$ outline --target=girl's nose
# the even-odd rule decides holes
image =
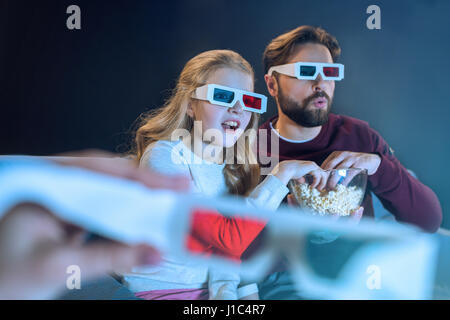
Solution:
[[[240,114],[243,112],[243,108],[240,101],[237,101],[232,108],[231,106],[228,111],[233,113]]]

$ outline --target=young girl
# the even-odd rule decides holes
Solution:
[[[249,145],[241,142],[247,138],[241,133],[250,129],[257,130],[259,113],[250,111],[241,104],[244,100],[240,99],[242,92],[252,94],[254,87],[254,73],[250,64],[237,53],[229,50],[212,50],[200,54],[188,61],[181,73],[171,97],[162,108],[145,116],[136,134],[136,154],[141,166],[146,166],[162,174],[190,176],[193,191],[211,197],[226,194],[245,195],[250,204],[275,210],[289,191],[286,185],[291,178],[300,178],[308,173],[314,174],[321,171],[314,162],[304,161],[283,161],[260,184],[260,171],[255,155]],[[146,299],[212,299],[257,298],[257,288],[255,284],[235,289],[239,283],[239,277],[231,274],[225,274],[197,266],[190,261],[177,261],[171,257],[165,257],[161,265],[154,267],[137,267],[123,277],[124,283],[139,297]],[[264,226],[247,225],[238,219],[232,219],[219,216],[195,222],[196,235],[199,239],[192,239],[191,243],[196,249],[217,250],[229,255],[239,257]],[[235,101],[234,105],[226,107],[221,102]],[[205,142],[203,137],[212,134],[215,138]],[[182,132],[189,134],[188,138],[178,139]],[[215,88],[213,100],[207,93]],[[239,244],[226,239],[240,238]],[[211,89],[209,85],[220,85]],[[208,159],[204,158],[204,153],[209,155]],[[235,95],[240,96],[236,101]]]

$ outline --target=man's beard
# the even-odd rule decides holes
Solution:
[[[328,121],[328,116],[330,112],[332,100],[324,91],[320,91],[314,94],[303,100],[301,104],[287,96],[285,96],[280,88],[277,99],[280,107],[283,113],[290,119],[299,125],[305,127],[315,127],[320,126],[324,124]],[[325,97],[327,100],[327,107],[324,109],[320,109],[313,106],[309,108],[308,107],[314,99],[318,98],[321,97]]]

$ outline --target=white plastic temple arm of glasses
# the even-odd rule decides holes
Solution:
[[[285,65],[280,65],[272,67],[269,69],[268,74],[269,75],[271,76],[274,71],[287,75],[294,77],[296,76],[295,71],[295,64],[283,64]]]
[[[192,98],[201,99],[205,99],[207,98],[208,88],[209,88],[208,84],[197,88],[196,89],[192,95]]]

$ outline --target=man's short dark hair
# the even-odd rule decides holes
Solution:
[[[332,56],[333,62],[336,62],[340,55],[341,51],[339,44],[335,37],[326,32],[325,30],[319,27],[309,26],[300,26],[273,39],[265,49],[263,57],[264,73],[267,73],[270,67],[287,63],[290,57],[298,45],[309,43],[321,44],[328,48]]]

